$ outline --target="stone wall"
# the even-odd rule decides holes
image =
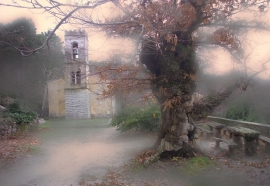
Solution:
[[[64,79],[58,79],[60,80],[56,80],[48,82],[48,99],[49,113],[49,117],[64,117],[65,115],[65,96],[64,89],[65,83]]]
[[[25,124],[21,125],[16,124],[11,118],[1,118],[0,116],[0,140],[3,136],[6,137],[7,137],[15,135],[17,133],[21,132],[23,133],[27,131],[32,131],[37,130],[39,129],[40,119],[36,119],[34,120],[30,123]]]
[[[227,126],[240,126],[248,128],[261,132],[261,134],[266,136],[270,136],[270,125],[266,124],[257,123],[253,122],[242,121],[229,119],[223,118],[218,117],[208,116],[208,120],[213,121],[224,124]]]
[[[0,139],[3,136],[9,135],[15,133],[16,131],[17,125],[9,118],[0,118]]]
[[[88,89],[65,89],[65,118],[68,119],[89,119],[91,115],[90,110],[90,94]]]

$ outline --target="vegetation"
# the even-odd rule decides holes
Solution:
[[[185,165],[185,170],[190,174],[195,174],[204,170],[207,168],[208,168],[215,165],[215,162],[209,158],[207,157],[197,156],[199,157],[195,157],[188,159]]]
[[[153,131],[157,130],[160,126],[161,118],[161,114],[158,105],[148,105],[150,106],[140,107],[128,107],[123,110],[123,112],[113,117],[112,122],[111,121],[112,126],[116,126],[118,131],[119,129],[122,133],[129,130],[134,129],[142,131]]]
[[[259,122],[259,116],[258,118],[256,111],[255,113],[254,107],[251,106],[253,105],[245,104],[243,105],[238,105],[228,108],[227,112],[226,113],[226,118],[238,120],[248,121],[253,122]]]
[[[33,111],[27,107],[21,104],[17,101],[14,102],[8,105],[7,109],[4,113],[4,117],[8,117],[12,118],[15,123],[19,125],[28,124],[34,121],[34,119],[36,119],[38,115]]]
[[[60,38],[54,34],[46,48],[28,57],[22,57],[16,50],[16,48],[34,48],[43,43],[50,32],[44,32],[40,34],[36,33],[35,25],[31,19],[24,18],[20,18],[5,24],[0,24],[0,40],[4,42],[0,42],[0,53],[1,57],[0,64],[1,65],[0,72],[2,78],[0,80],[0,92],[17,99],[34,109],[39,110],[42,104],[43,96],[47,81],[47,78],[45,72],[51,69],[56,68],[61,69],[64,64],[64,56],[62,52],[62,44]],[[61,75],[59,70],[57,75]]]
[[[270,91],[269,87],[270,83],[269,80],[256,78],[252,80],[252,85],[249,89],[244,92],[240,91],[236,91],[226,100],[218,107],[214,111],[211,115],[218,117],[223,117],[233,119],[237,119],[247,121],[263,123],[270,123],[270,119],[268,110],[268,105],[270,104],[270,100],[268,99],[268,95]],[[198,92],[204,95],[215,92],[217,88],[221,90],[228,86],[228,85],[238,81],[243,75],[237,71],[233,71],[223,75],[213,75],[209,74],[201,73],[197,81],[196,86]]]

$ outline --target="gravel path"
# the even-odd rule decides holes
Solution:
[[[0,186],[61,186],[78,185],[79,181],[85,177],[89,180],[94,182],[101,179],[109,169],[114,169],[123,165],[143,150],[149,148],[154,142],[154,138],[150,135],[145,135],[138,133],[128,133],[122,134],[115,130],[115,128],[108,126],[108,119],[95,119],[91,120],[82,120],[76,121],[56,120],[47,122],[42,124],[47,130],[38,133],[38,137],[41,141],[41,144],[36,152],[30,156],[19,161],[18,162],[0,170]]]

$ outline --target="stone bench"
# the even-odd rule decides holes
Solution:
[[[265,152],[270,152],[270,138],[260,135],[259,138],[259,140],[263,142],[265,145]]]
[[[221,138],[221,131],[225,126],[226,128],[226,125],[216,122],[210,121],[212,122],[205,123],[209,126],[210,130],[211,132],[212,130],[214,137]]]
[[[210,137],[213,133],[213,132],[204,128],[200,126],[196,126],[198,127],[196,128],[200,130],[200,136],[202,136],[202,135],[206,138],[204,139],[209,139]],[[206,135],[203,135],[204,134]]]
[[[246,155],[251,156],[256,154],[257,152],[258,141],[260,134],[258,131],[243,127],[239,126],[234,126],[236,127],[227,127],[227,131],[228,129],[232,134],[233,142],[237,143],[239,148],[241,148],[243,143],[241,138],[244,138],[244,150]]]
[[[220,142],[224,142],[224,143],[228,144],[229,152],[229,156],[230,156],[234,154],[234,150],[237,146],[237,144],[229,140],[220,138],[213,137],[214,140],[216,141],[215,148],[220,148]]]

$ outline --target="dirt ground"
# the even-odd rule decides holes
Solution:
[[[177,158],[175,157],[157,162],[146,168],[139,164],[136,158],[131,161],[127,164],[119,169],[110,171],[103,178],[103,180],[95,183],[84,181],[80,185],[86,186],[102,186],[106,185],[129,186],[217,186],[215,185],[222,186],[269,186],[270,180],[270,155],[260,152],[255,156],[246,156],[242,150],[237,150],[234,156],[229,158],[227,153],[227,149],[225,145],[221,145],[221,149],[214,149],[214,143],[211,141],[199,141],[198,143],[205,148],[206,157],[201,157],[190,159]],[[199,159],[196,163],[192,160]]]
[[[49,121],[41,125],[43,129],[35,135],[31,135],[27,137],[20,137],[20,139],[0,140],[0,185],[7,186],[77,186],[144,186],[171,186],[175,185],[180,186],[253,186],[258,185],[269,186],[270,180],[270,159],[269,154],[263,153],[263,146],[260,146],[260,152],[255,156],[246,156],[242,150],[237,150],[234,156],[229,158],[227,154],[228,150],[225,144],[221,144],[221,149],[215,149],[213,141],[198,140],[198,143],[204,152],[207,154],[208,158],[200,158],[195,161],[191,159],[183,159],[175,157],[165,160],[159,161],[146,168],[141,165],[139,161],[139,157],[142,152],[148,152],[155,140],[155,135],[146,133],[134,132],[120,133],[108,125],[108,120],[104,119],[97,119],[93,120],[85,120],[75,121],[59,120]]]
[[[81,120],[75,121],[59,120],[49,121],[41,125],[42,129],[35,137],[39,143],[38,147],[26,144],[31,150],[24,155],[17,155],[24,158],[14,158],[13,161],[5,161],[16,155],[17,151],[11,151],[12,156],[7,156],[1,161],[0,174],[0,186],[31,186],[35,185],[42,186],[64,186],[77,185],[83,177],[90,177],[92,181],[101,180],[108,170],[116,168],[126,163],[142,150],[144,150],[152,145],[154,140],[152,135],[137,133],[121,134],[108,124],[109,119],[94,119],[90,120]],[[20,142],[17,146],[19,150],[24,145]],[[6,150],[5,154],[9,154]]]

